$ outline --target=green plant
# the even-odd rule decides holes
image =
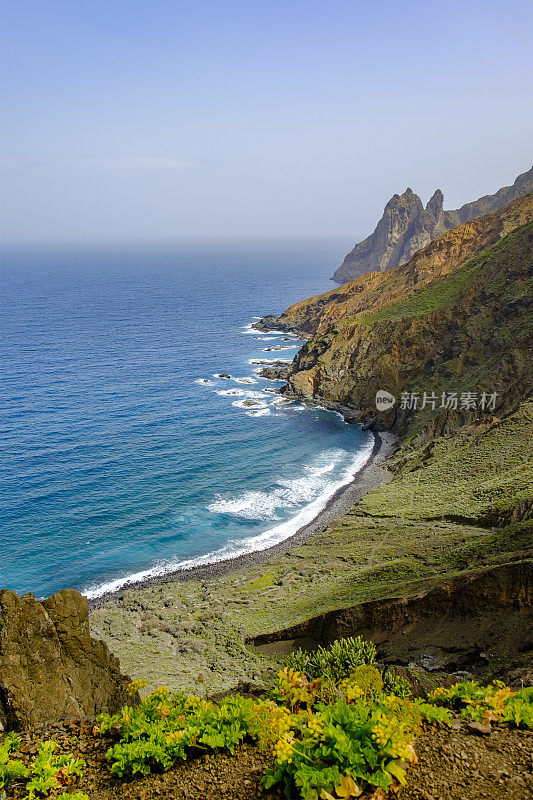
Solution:
[[[283,784],[287,798],[297,790],[303,800],[331,799],[334,793],[340,797],[358,797],[363,791],[379,787],[386,791],[392,784],[405,782],[405,771],[399,760],[416,761],[412,743],[414,727],[381,704],[349,703],[340,698],[334,704],[317,706],[315,713],[309,715],[307,724],[301,727],[299,732],[292,731],[283,735],[275,749],[276,759],[275,767],[267,771],[262,783],[267,789],[277,784]]]
[[[309,679],[326,678],[338,682],[349,677],[355,668],[363,664],[374,665],[376,656],[376,649],[374,643],[365,641],[362,637],[349,637],[336,640],[330,647],[326,648],[319,646],[316,650],[310,651],[299,649],[287,656],[283,662],[286,667],[304,673]]]
[[[82,792],[77,792],[73,793],[69,792],[65,792],[60,795],[60,800],[89,800],[88,796]]]
[[[450,712],[444,708],[438,707],[432,704],[424,702],[420,700],[416,700],[414,703],[420,711],[423,717],[429,724],[433,724],[451,726],[452,721]]]
[[[522,727],[533,728],[533,688],[527,688],[515,693],[501,681],[494,681],[490,684],[485,686],[473,681],[462,683],[457,683],[450,688],[439,687],[432,692],[429,698],[430,702],[460,710],[462,716],[486,723],[497,722],[506,722]]]
[[[257,741],[261,749],[265,749],[279,740],[286,733],[298,725],[298,721],[288,708],[278,705],[272,700],[262,700],[255,701],[252,707],[252,712],[248,729],[248,734]]]
[[[41,743],[36,757],[31,766],[31,777],[26,786],[27,800],[33,800],[40,795],[47,796],[51,792],[71,783],[74,777],[81,775],[85,762],[81,759],[76,759],[67,754],[57,756],[55,752],[58,746],[56,742],[50,740]]]
[[[318,679],[312,681],[302,672],[290,667],[286,667],[278,673],[276,683],[271,693],[271,697],[277,702],[288,707],[294,713],[303,708],[311,707],[317,699],[320,687],[320,682]]]
[[[29,771],[25,766],[22,761],[11,758],[11,753],[20,747],[20,739],[15,733],[8,733],[0,745],[0,789],[3,789],[13,782],[27,778],[29,775]]]
[[[526,727],[533,730],[533,687],[529,687],[517,692],[506,701],[505,706],[500,722],[512,723],[517,727]]]
[[[371,665],[364,664],[355,668],[350,675],[348,680],[349,684],[358,686],[364,694],[377,694],[382,690],[383,686],[382,676],[377,668]]]
[[[117,715],[101,715],[98,719],[100,734],[115,731],[120,734],[122,740],[108,750],[107,757],[112,763],[111,772],[121,777],[127,775],[148,774],[154,769],[168,770],[178,759],[185,759],[188,750],[213,750],[224,748],[232,752],[237,744],[244,738],[251,724],[253,701],[237,695],[225,698],[217,704],[194,697],[188,699],[181,693],[172,695],[165,689],[158,689],[143,700],[137,708],[124,707]]]
[[[411,688],[409,682],[405,679],[397,675],[396,671],[391,667],[387,667],[382,674],[383,686],[383,690],[385,694],[394,695],[403,698],[407,698],[411,696]]]
[[[25,783],[25,800],[34,800],[39,797],[48,797],[52,793],[61,797],[65,800],[88,800],[88,796],[80,792],[72,793],[61,793],[62,788],[71,783],[75,777],[81,775],[84,764],[83,760],[74,758],[67,754],[56,756],[57,743],[51,740],[42,742],[39,747],[37,755],[29,767],[25,766],[21,759],[14,760],[10,758],[10,753],[20,746],[20,738],[15,734],[6,734],[4,741],[0,746],[0,789],[16,782]]]

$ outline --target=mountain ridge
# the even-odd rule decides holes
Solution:
[[[386,412],[375,409],[375,394],[381,388],[398,398],[406,391],[498,392],[498,415],[509,412],[530,393],[531,381],[528,359],[531,254],[533,247],[533,194],[517,199],[506,208],[451,229],[414,255],[408,263],[384,272],[371,272],[327,293],[296,304],[268,324],[280,330],[295,331],[308,339],[289,368],[285,396],[314,400],[353,409],[352,417],[378,429],[391,429],[401,435],[409,430],[429,439],[473,421],[477,414],[459,409],[432,413],[399,408],[399,403]]]
[[[444,195],[438,188],[424,208],[420,198],[409,186],[402,195],[394,194],[385,207],[383,215],[373,233],[354,247],[346,256],[341,266],[335,272],[331,279],[342,284],[370,271],[384,271],[408,262],[416,252],[447,231],[461,224],[501,209],[516,199],[533,191],[533,167],[528,171],[519,175],[511,186],[502,187],[492,195],[485,195],[454,210],[443,210]]]

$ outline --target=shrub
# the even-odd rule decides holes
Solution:
[[[361,636],[337,639],[328,649],[320,646],[315,650],[309,651],[299,649],[287,656],[283,665],[303,673],[310,679],[327,678],[337,683],[344,679],[348,678],[355,668],[364,664],[371,665],[375,664],[376,652],[375,645],[371,642],[366,642]]]
[[[384,671],[382,676],[383,682],[383,691],[387,694],[393,695],[404,698],[410,697],[412,693],[409,682],[405,679],[398,676],[395,670],[391,667],[387,667]]]
[[[25,800],[34,800],[38,797],[58,796],[66,800],[88,800],[88,796],[80,792],[73,793],[61,791],[64,787],[69,785],[76,777],[82,774],[82,769],[85,762],[70,755],[56,755],[57,743],[53,741],[45,741],[40,744],[37,754],[30,767],[26,767],[21,760],[12,760],[9,755],[20,745],[20,740],[16,734],[7,734],[3,742],[0,746],[0,789],[19,782],[25,785]]]
[[[286,707],[277,705],[273,700],[258,700],[253,704],[248,731],[249,735],[257,741],[260,748],[265,749],[277,742],[287,733],[299,724],[296,719]]]
[[[196,697],[188,698],[180,693],[171,696],[167,689],[158,689],[143,700],[137,708],[124,707],[117,715],[101,715],[98,719],[100,733],[115,731],[121,735],[121,741],[108,750],[107,757],[112,763],[111,772],[121,777],[127,775],[148,774],[154,769],[168,770],[178,759],[185,759],[187,749],[212,750],[224,748],[233,753],[236,745],[244,738],[250,726],[253,704],[252,700],[237,695],[225,698],[217,704]]]
[[[341,687],[345,683],[354,686],[358,686],[361,691],[365,694],[377,694],[382,690],[383,686],[382,676],[377,668],[371,665],[362,665],[355,668],[346,682],[341,682]]]
[[[330,705],[320,704],[299,732],[292,731],[283,735],[275,749],[276,760],[274,768],[267,771],[262,783],[267,789],[277,784],[283,784],[287,796],[292,796],[296,790],[304,800],[332,799],[334,791],[340,797],[358,797],[364,790],[379,787],[386,791],[392,784],[405,782],[405,771],[398,760],[416,761],[413,745],[413,725],[382,704],[347,703],[343,698]]]

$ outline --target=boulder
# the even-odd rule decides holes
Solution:
[[[74,590],[63,590],[40,603],[31,593],[19,597],[15,592],[5,589],[0,592],[0,726],[9,729],[22,729],[32,725],[56,722],[69,718],[91,719],[101,712],[113,713],[126,703],[137,702],[138,696],[130,697],[126,690],[131,679],[121,673],[118,659],[113,656],[104,642],[91,637],[89,630],[88,605],[86,598]]]

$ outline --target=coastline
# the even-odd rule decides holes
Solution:
[[[326,529],[333,521],[347,513],[366,493],[385,482],[389,476],[386,464],[397,443],[397,437],[389,432],[373,432],[374,442],[372,452],[368,460],[348,484],[340,488],[331,496],[322,510],[311,520],[286,539],[267,548],[202,565],[179,569],[160,575],[148,577],[135,582],[127,583],[118,589],[88,600],[90,610],[94,611],[113,601],[121,601],[124,592],[128,592],[194,580],[212,581],[231,573],[245,571],[253,567],[265,565],[274,558],[290,551]]]

